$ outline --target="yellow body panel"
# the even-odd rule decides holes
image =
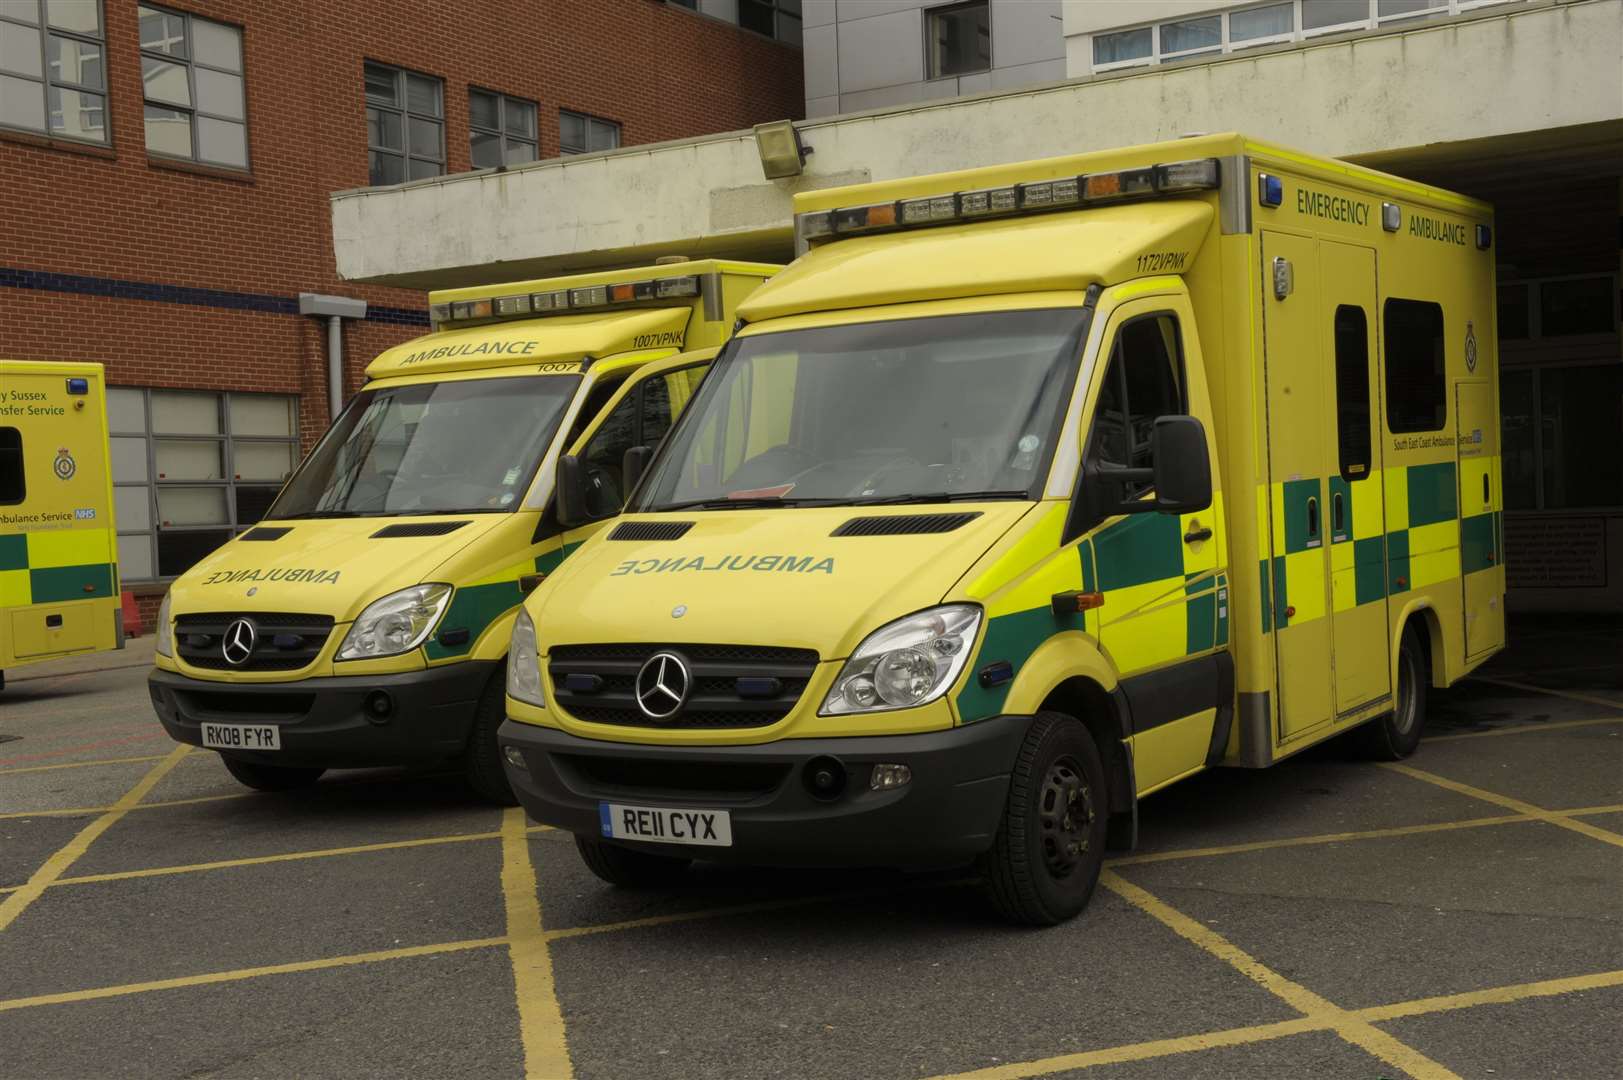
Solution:
[[[0,670],[63,656],[122,647],[123,642],[103,368],[98,364],[0,360]],[[83,380],[84,392],[76,393],[70,380]]]

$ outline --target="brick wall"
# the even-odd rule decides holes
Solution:
[[[469,169],[468,91],[471,85],[539,102],[540,156],[558,155],[558,109],[566,108],[618,122],[626,145],[744,128],[761,121],[802,115],[802,53],[746,31],[654,0],[303,0],[256,0],[254,4],[176,0],[164,6],[242,26],[251,170],[244,174],[149,158],[145,143],[136,0],[104,0],[110,146],[89,148],[0,129],[0,185],[5,209],[0,231],[0,357],[100,360],[114,385],[271,391],[301,394],[301,426],[307,448],[327,425],[324,323],[298,315],[292,301],[300,291],[334,293],[367,299],[375,317],[345,324],[346,380],[352,390],[373,354],[427,330],[421,292],[345,284],[334,273],[327,195],[367,184],[368,174],[362,68],[367,58],[443,78],[447,171]]]

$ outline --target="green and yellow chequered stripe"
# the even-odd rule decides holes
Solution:
[[[1338,476],[1329,480],[1330,505],[1319,507],[1320,527],[1317,539],[1308,535],[1308,499],[1319,497],[1319,480],[1294,480],[1257,489],[1260,533],[1284,539],[1283,552],[1259,563],[1262,624],[1267,631],[1325,616],[1322,541],[1327,536],[1331,544],[1332,604],[1339,612],[1498,565],[1501,510],[1482,495],[1482,480],[1492,470],[1492,458],[1467,459],[1463,479],[1454,462],[1401,467],[1371,473],[1369,477],[1349,483]],[[1344,502],[1339,529],[1333,513],[1338,493]],[[1466,491],[1466,505],[1461,507],[1456,493]]]
[[[115,596],[117,592],[117,569],[109,559],[110,549],[109,536],[104,529],[50,531],[0,535],[0,609]]]
[[[469,630],[468,638],[458,645],[445,646],[432,636],[424,646],[429,661],[445,660],[467,655],[490,625],[522,602],[524,594],[520,584],[520,578],[536,573],[550,574],[579,546],[578,542],[558,546],[555,540],[542,545],[545,549],[532,554],[474,582],[456,588],[450,605],[440,623],[442,627]]]

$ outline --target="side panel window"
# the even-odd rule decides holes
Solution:
[[[1437,303],[1400,299],[1387,299],[1384,308],[1386,374],[1385,379],[1388,428],[1393,434],[1442,430],[1446,426],[1447,408],[1443,311]]]
[[[14,505],[23,502],[26,494],[22,441],[19,429],[12,427],[0,427],[0,505]]]
[[[1161,416],[1180,415],[1187,411],[1183,366],[1178,320],[1168,313],[1133,320],[1121,328],[1114,344],[1097,405],[1090,453],[1101,462],[1119,467],[1146,468],[1154,466],[1151,440],[1156,420]],[[1131,499],[1150,489],[1148,484],[1129,487],[1125,495]]]
[[[1336,310],[1334,324],[1339,471],[1342,479],[1351,482],[1368,477],[1371,458],[1371,416],[1369,394],[1367,321],[1363,308],[1351,305],[1341,305]]]

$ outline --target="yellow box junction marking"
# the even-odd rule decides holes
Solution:
[[[535,1080],[565,1080],[573,1076],[562,1015],[554,984],[549,947],[543,929],[537,877],[531,859],[525,813],[519,806],[505,810],[502,827],[502,885],[506,915],[507,939],[514,976],[526,1075]]]
[[[1623,700],[1601,698],[1504,679],[1480,676],[1472,676],[1473,681],[1481,682],[1531,692],[1536,692],[1609,708],[1617,708],[1623,705]]]
[[[191,751],[190,745],[181,745],[167,755],[105,813],[87,825],[66,845],[50,856],[26,883],[0,902],[0,932],[4,930],[82,855],[93,842],[137,804]]]
[[[1567,815],[1456,781],[1400,763],[1381,763],[1382,767],[1454,792],[1507,808],[1534,819],[1582,834],[1615,846],[1623,847],[1623,835],[1572,818]]]
[[[100,759],[13,768],[0,769],[0,775],[9,775],[66,769],[121,764],[149,762],[165,760],[169,755],[146,755],[111,759]]]
[[[1271,969],[1211,929],[1164,903],[1146,890],[1123,879],[1111,870],[1104,870],[1100,880],[1102,884],[1185,939],[1229,965],[1312,1020],[1318,1020],[1343,1039],[1420,1080],[1458,1079],[1456,1074],[1364,1020]]]

